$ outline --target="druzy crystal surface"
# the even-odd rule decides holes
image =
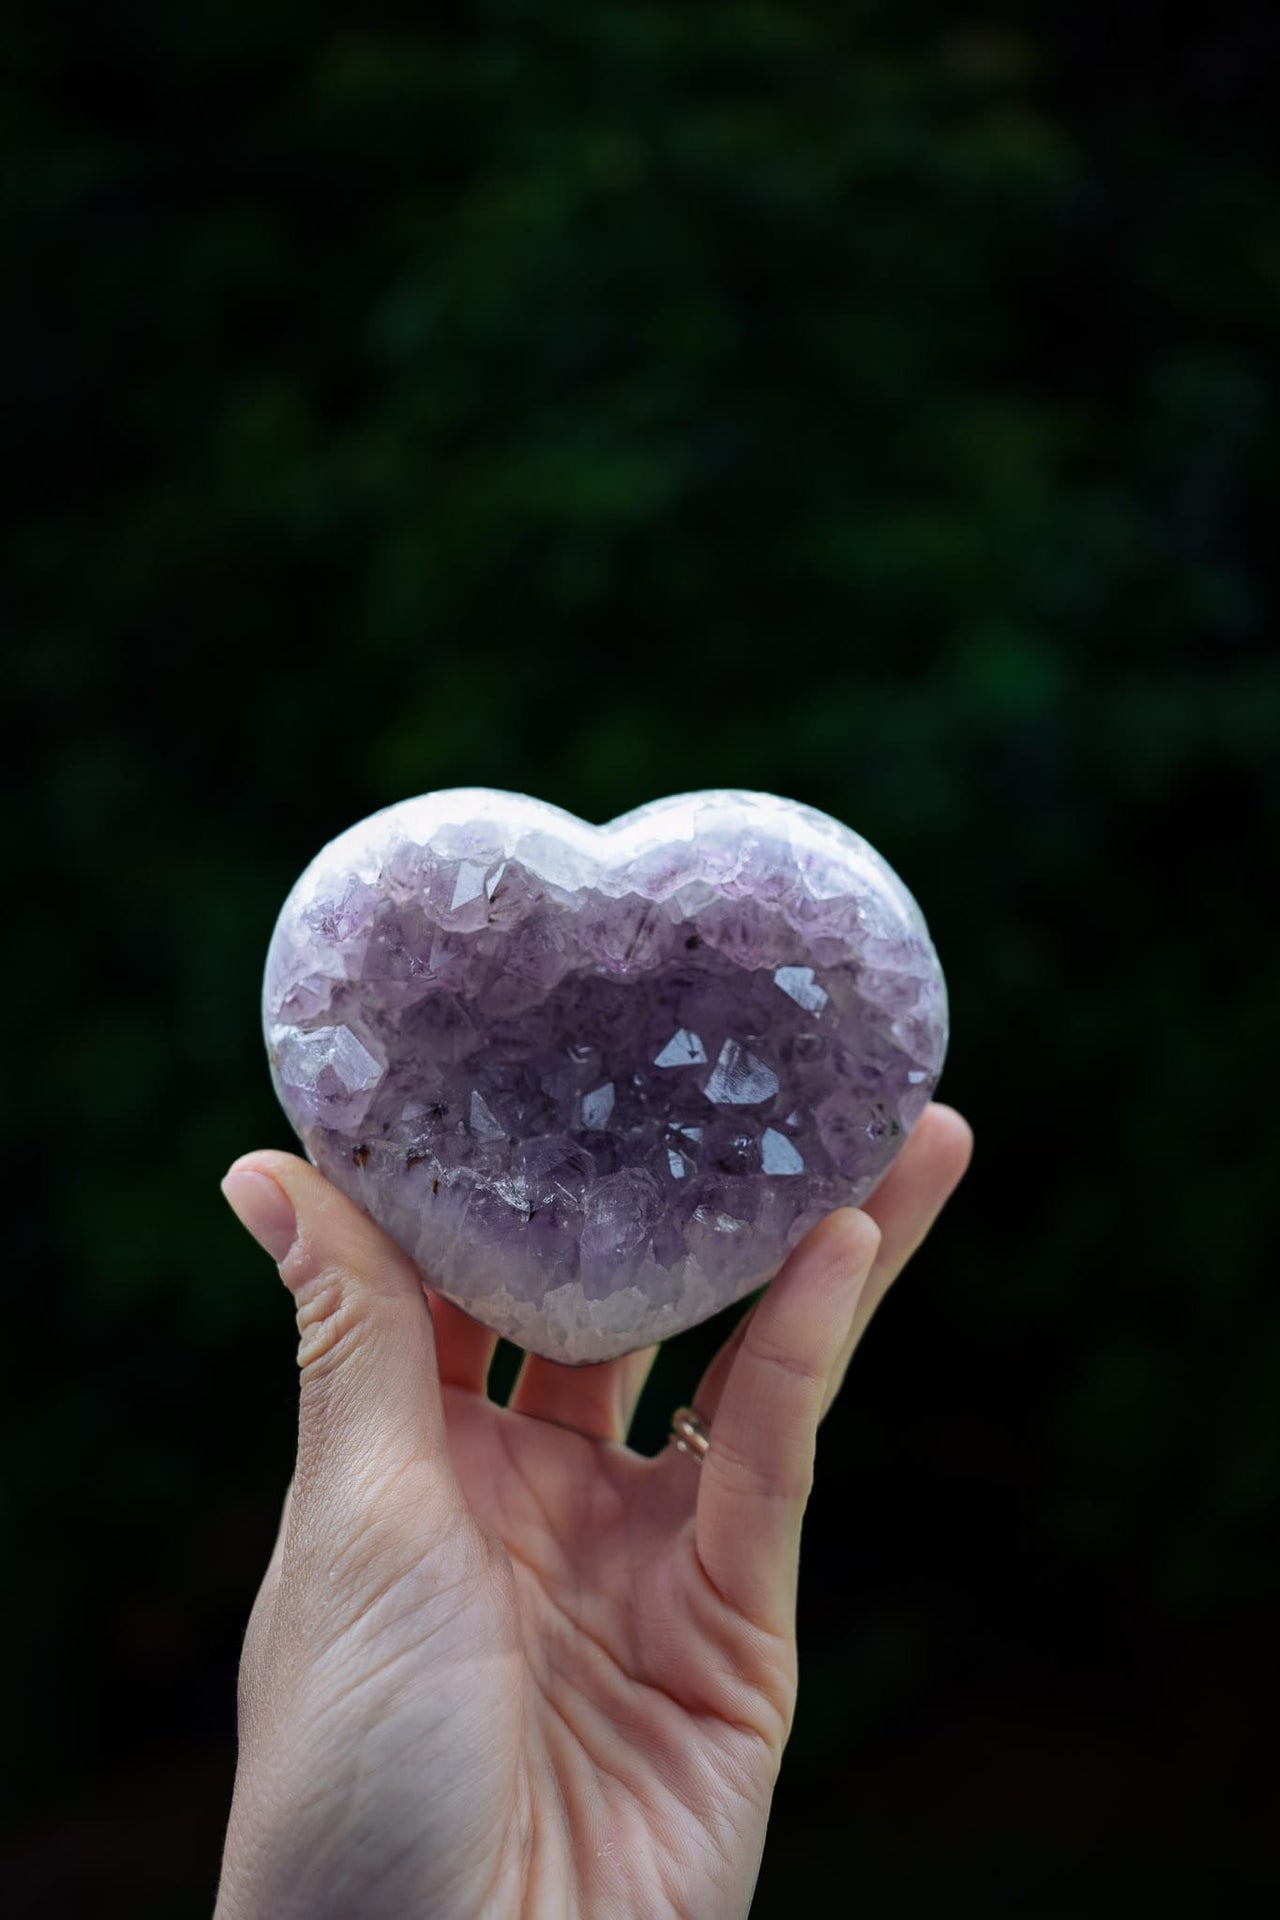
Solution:
[[[869,1195],[923,1111],[940,1075],[948,1030],[945,982],[918,906],[891,868],[859,835],[811,808],[767,795],[717,790],[658,800],[599,829],[527,796],[458,788],[402,802],[358,823],[323,849],[289,893],[272,937],[263,984],[264,1025],[275,1088],[311,1159],[391,1234],[437,1290],[519,1346],[566,1363],[601,1361],[677,1333],[770,1279],[790,1247],[826,1212]]]

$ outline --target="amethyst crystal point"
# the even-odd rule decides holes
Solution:
[[[901,1147],[937,1084],[948,1034],[945,982],[918,906],[891,869],[861,837],[810,807],[756,793],[707,791],[654,802],[599,829],[530,798],[480,788],[437,792],[387,808],[338,836],[311,863],[284,903],[267,956],[263,1009],[274,1086],[311,1159],[395,1238],[440,1292],[514,1343],[562,1362],[589,1363],[620,1355],[695,1324],[772,1277],[790,1247],[828,1210],[865,1199]]]

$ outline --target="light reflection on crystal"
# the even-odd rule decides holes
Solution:
[[[451,902],[451,910],[456,910],[476,899],[485,889],[485,867],[475,862],[462,861],[459,866],[456,882]]]
[[[356,1126],[363,1124],[374,1094],[385,1073],[385,1066],[346,1024],[322,1026],[307,1034],[289,1026],[270,1028],[273,1070],[295,1089],[299,1115],[305,1125]]]
[[[473,1133],[486,1138],[506,1138],[506,1130],[497,1119],[477,1089],[476,1090],[472,1092],[470,1104],[470,1125]]]
[[[740,1105],[758,1105],[770,1099],[780,1090],[778,1076],[765,1061],[734,1040],[728,1039],[723,1045],[712,1073],[704,1088],[705,1097],[714,1103],[726,1103]]]
[[[795,1175],[804,1171],[804,1161],[790,1140],[775,1129],[765,1129],[761,1139],[761,1162],[763,1171],[768,1174],[783,1175]]]
[[[615,1103],[615,1091],[612,1083],[608,1082],[584,1095],[582,1102],[582,1120],[585,1127],[603,1130],[607,1125]]]
[[[708,1057],[698,1034],[681,1028],[673,1035],[654,1060],[654,1065],[665,1068],[705,1063]]]
[[[776,985],[800,1006],[807,1010],[817,1012],[828,1004],[830,995],[816,982],[814,968],[789,966],[776,969],[773,977]]]

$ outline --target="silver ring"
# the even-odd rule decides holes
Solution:
[[[671,1419],[670,1437],[679,1452],[691,1455],[700,1465],[710,1446],[710,1429],[706,1421],[691,1407],[684,1406],[677,1409]]]

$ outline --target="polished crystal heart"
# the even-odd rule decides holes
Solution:
[[[827,1211],[866,1198],[902,1146],[938,1081],[948,1033],[945,984],[918,905],[886,862],[857,834],[810,807],[753,792],[712,791],[659,800],[598,829],[525,795],[457,788],[390,806],[339,835],[306,869],[281,909],[267,959],[262,1007],[272,1075],[284,1109],[314,1162],[392,1235],[437,1290],[522,1348],[571,1364],[601,1361],[675,1334],[771,1279],[788,1249]]]

